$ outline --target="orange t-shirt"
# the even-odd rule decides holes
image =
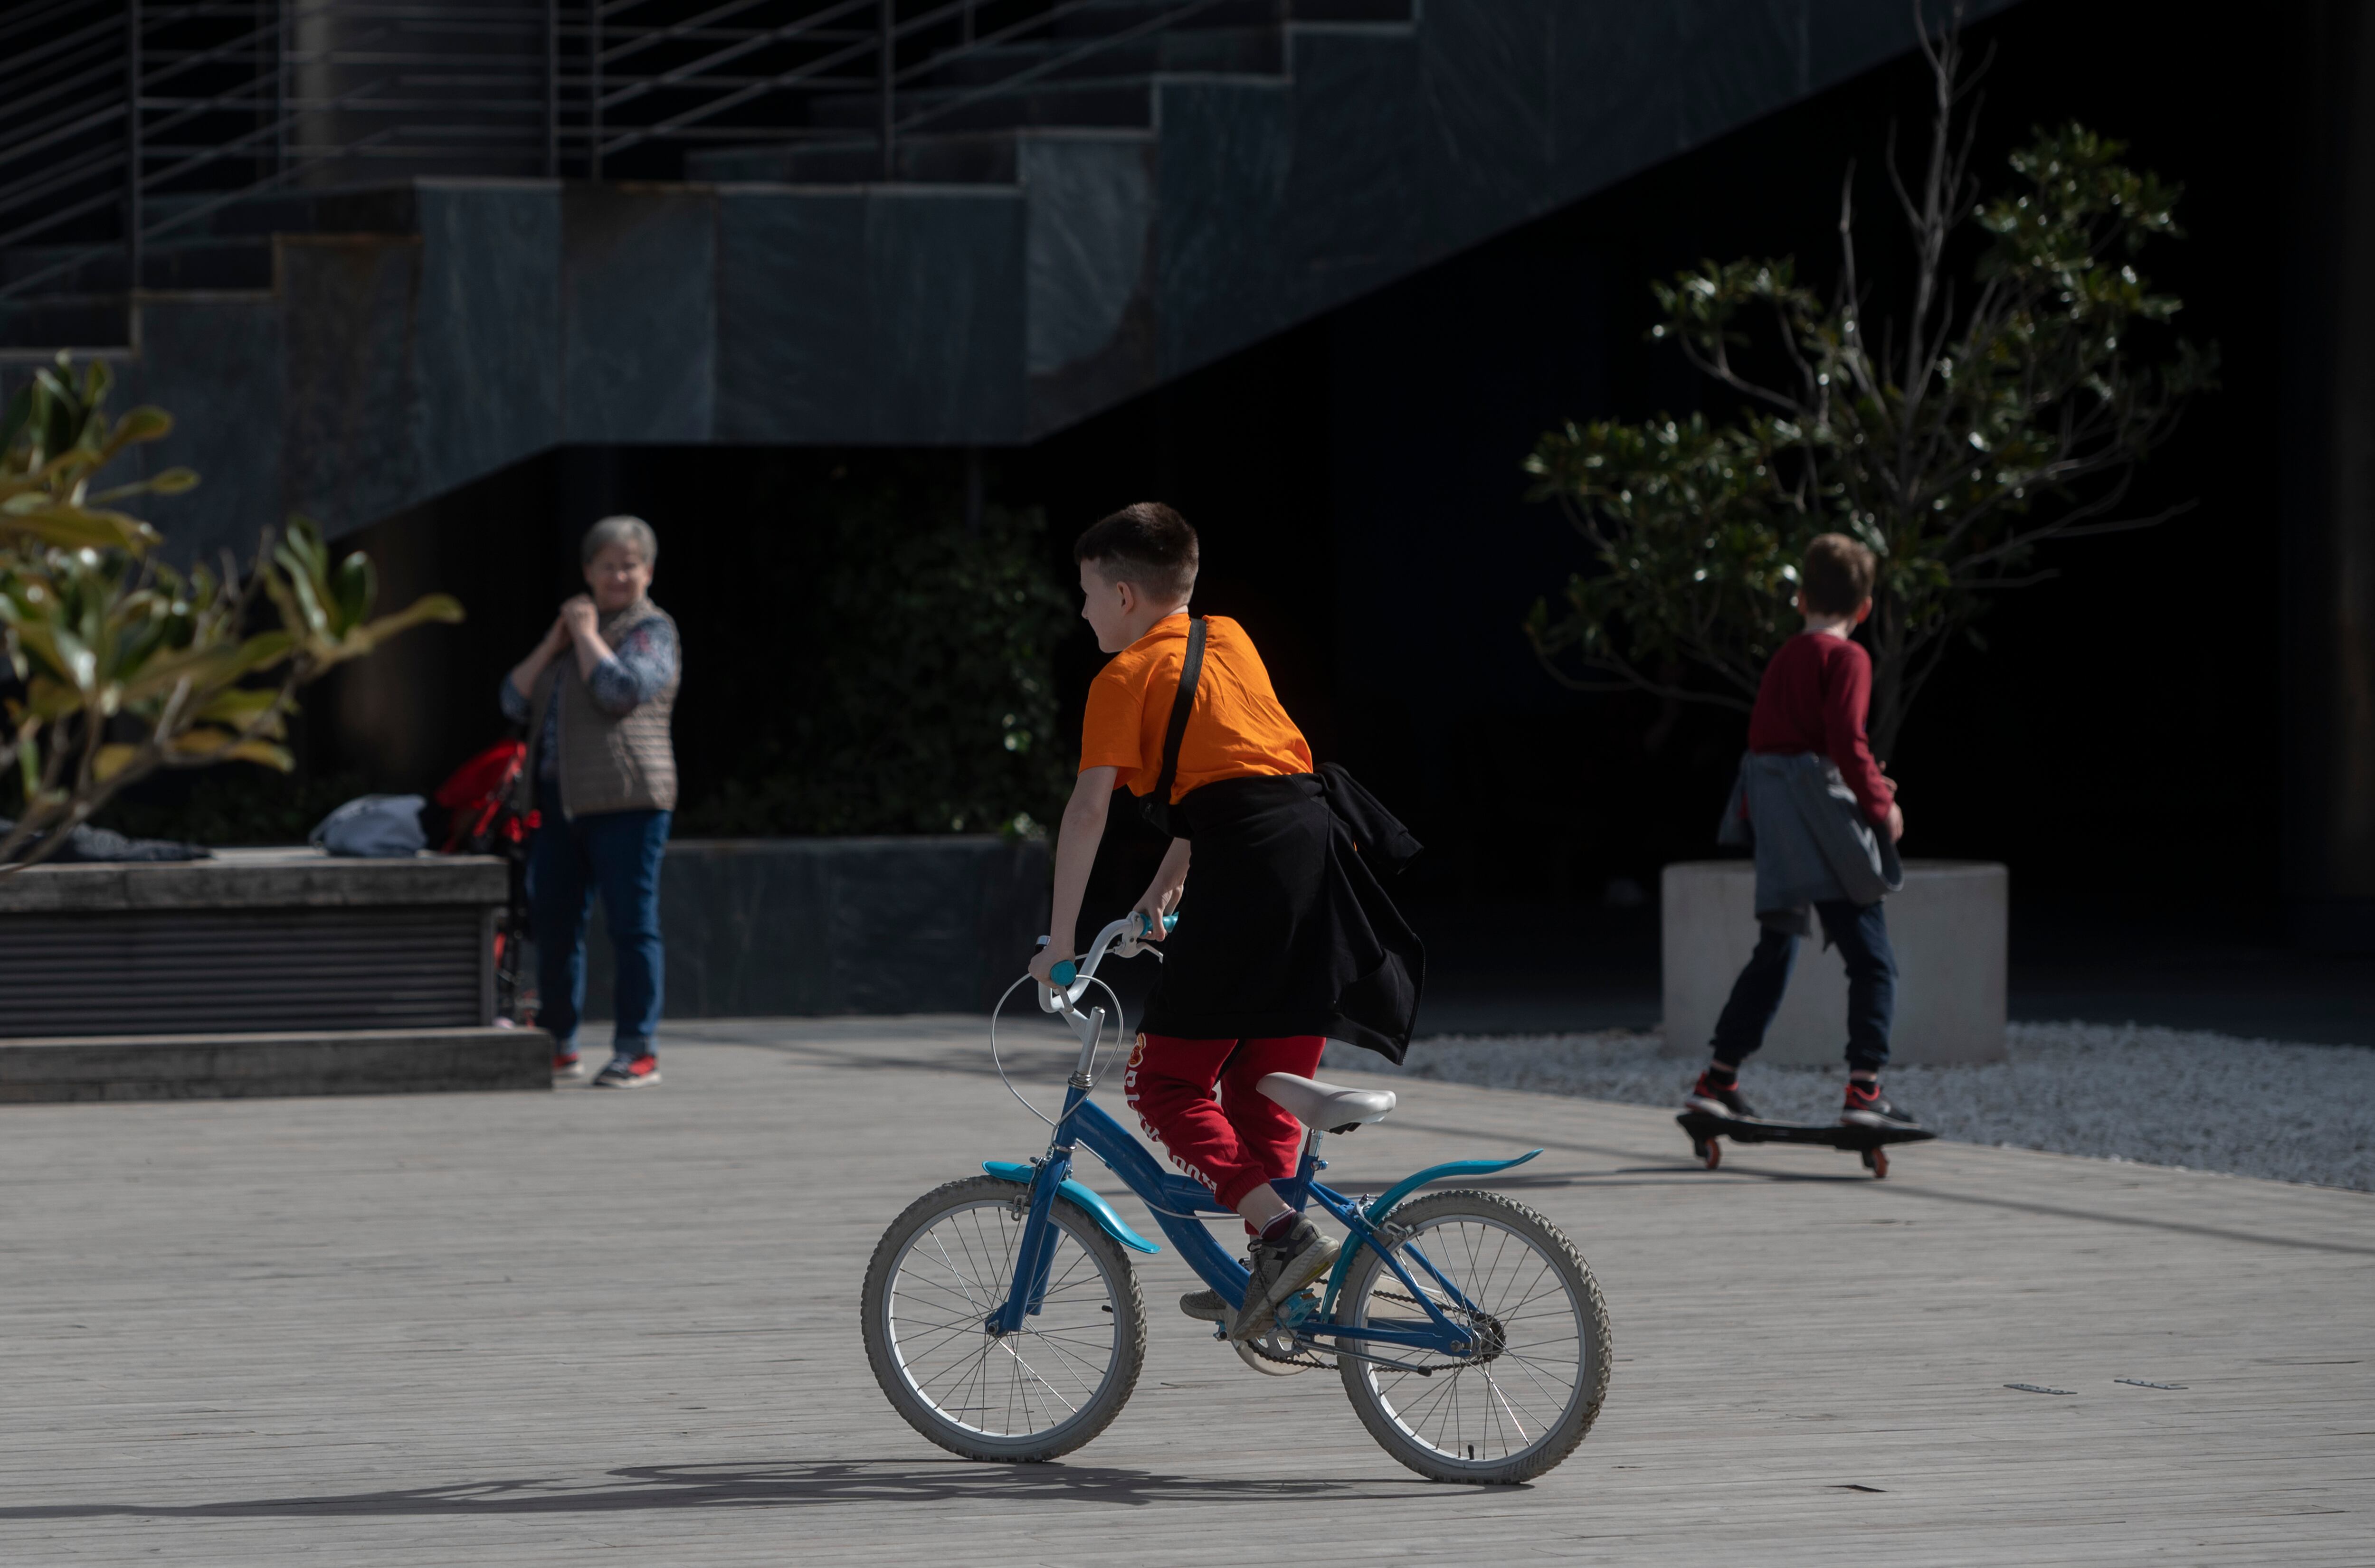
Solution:
[[[1171,800],[1175,803],[1196,787],[1231,778],[1306,774],[1314,770],[1306,739],[1280,705],[1262,661],[1245,630],[1229,618],[1208,617],[1204,655],[1191,714],[1183,737]],[[1115,766],[1118,785],[1142,796],[1152,792],[1160,775],[1164,743],[1185,656],[1189,618],[1183,612],[1165,619],[1110,661],[1092,683],[1086,707],[1081,769]]]

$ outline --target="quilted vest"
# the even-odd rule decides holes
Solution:
[[[663,690],[622,717],[612,717],[595,703],[572,651],[556,659],[538,687],[529,730],[531,752],[521,776],[522,793],[531,795],[541,761],[534,753],[541,739],[548,704],[559,700],[560,793],[564,812],[569,818],[634,809],[674,810],[678,796],[678,777],[670,737],[670,719],[681,676],[681,639],[677,673]],[[674,631],[677,623],[663,610],[646,599],[599,619],[597,635],[614,650],[629,632],[647,620],[659,619]]]

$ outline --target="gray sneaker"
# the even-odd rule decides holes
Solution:
[[[1341,1250],[1339,1244],[1322,1235],[1308,1219],[1298,1219],[1282,1242],[1276,1244],[1258,1242],[1253,1245],[1253,1265],[1244,1305],[1236,1316],[1228,1338],[1239,1343],[1255,1336],[1270,1324],[1279,1304],[1331,1268]]]
[[[1207,1289],[1183,1295],[1179,1300],[1180,1310],[1190,1318],[1226,1325],[1234,1315],[1233,1310],[1216,1290]]]

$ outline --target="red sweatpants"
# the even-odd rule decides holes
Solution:
[[[1141,1126],[1183,1173],[1212,1188],[1219,1203],[1231,1208],[1263,1182],[1292,1177],[1297,1166],[1303,1128],[1294,1116],[1258,1091],[1256,1083],[1271,1071],[1310,1077],[1318,1065],[1325,1042],[1323,1036],[1233,1039],[1191,1039],[1140,1033],[1123,1080],[1128,1102],[1139,1114]]]

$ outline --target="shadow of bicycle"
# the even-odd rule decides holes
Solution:
[[[951,1503],[1071,1502],[1128,1507],[1177,1503],[1258,1503],[1294,1499],[1386,1499],[1434,1489],[1424,1480],[1385,1477],[1353,1480],[1198,1478],[1096,1466],[984,1464],[951,1458],[947,1460],[788,1462],[779,1464],[628,1467],[590,1484],[550,1480],[514,1480],[356,1493],[256,1498],[190,1504],[72,1503],[0,1506],[0,1522],[121,1517],[194,1520],[285,1517],[497,1515]]]

